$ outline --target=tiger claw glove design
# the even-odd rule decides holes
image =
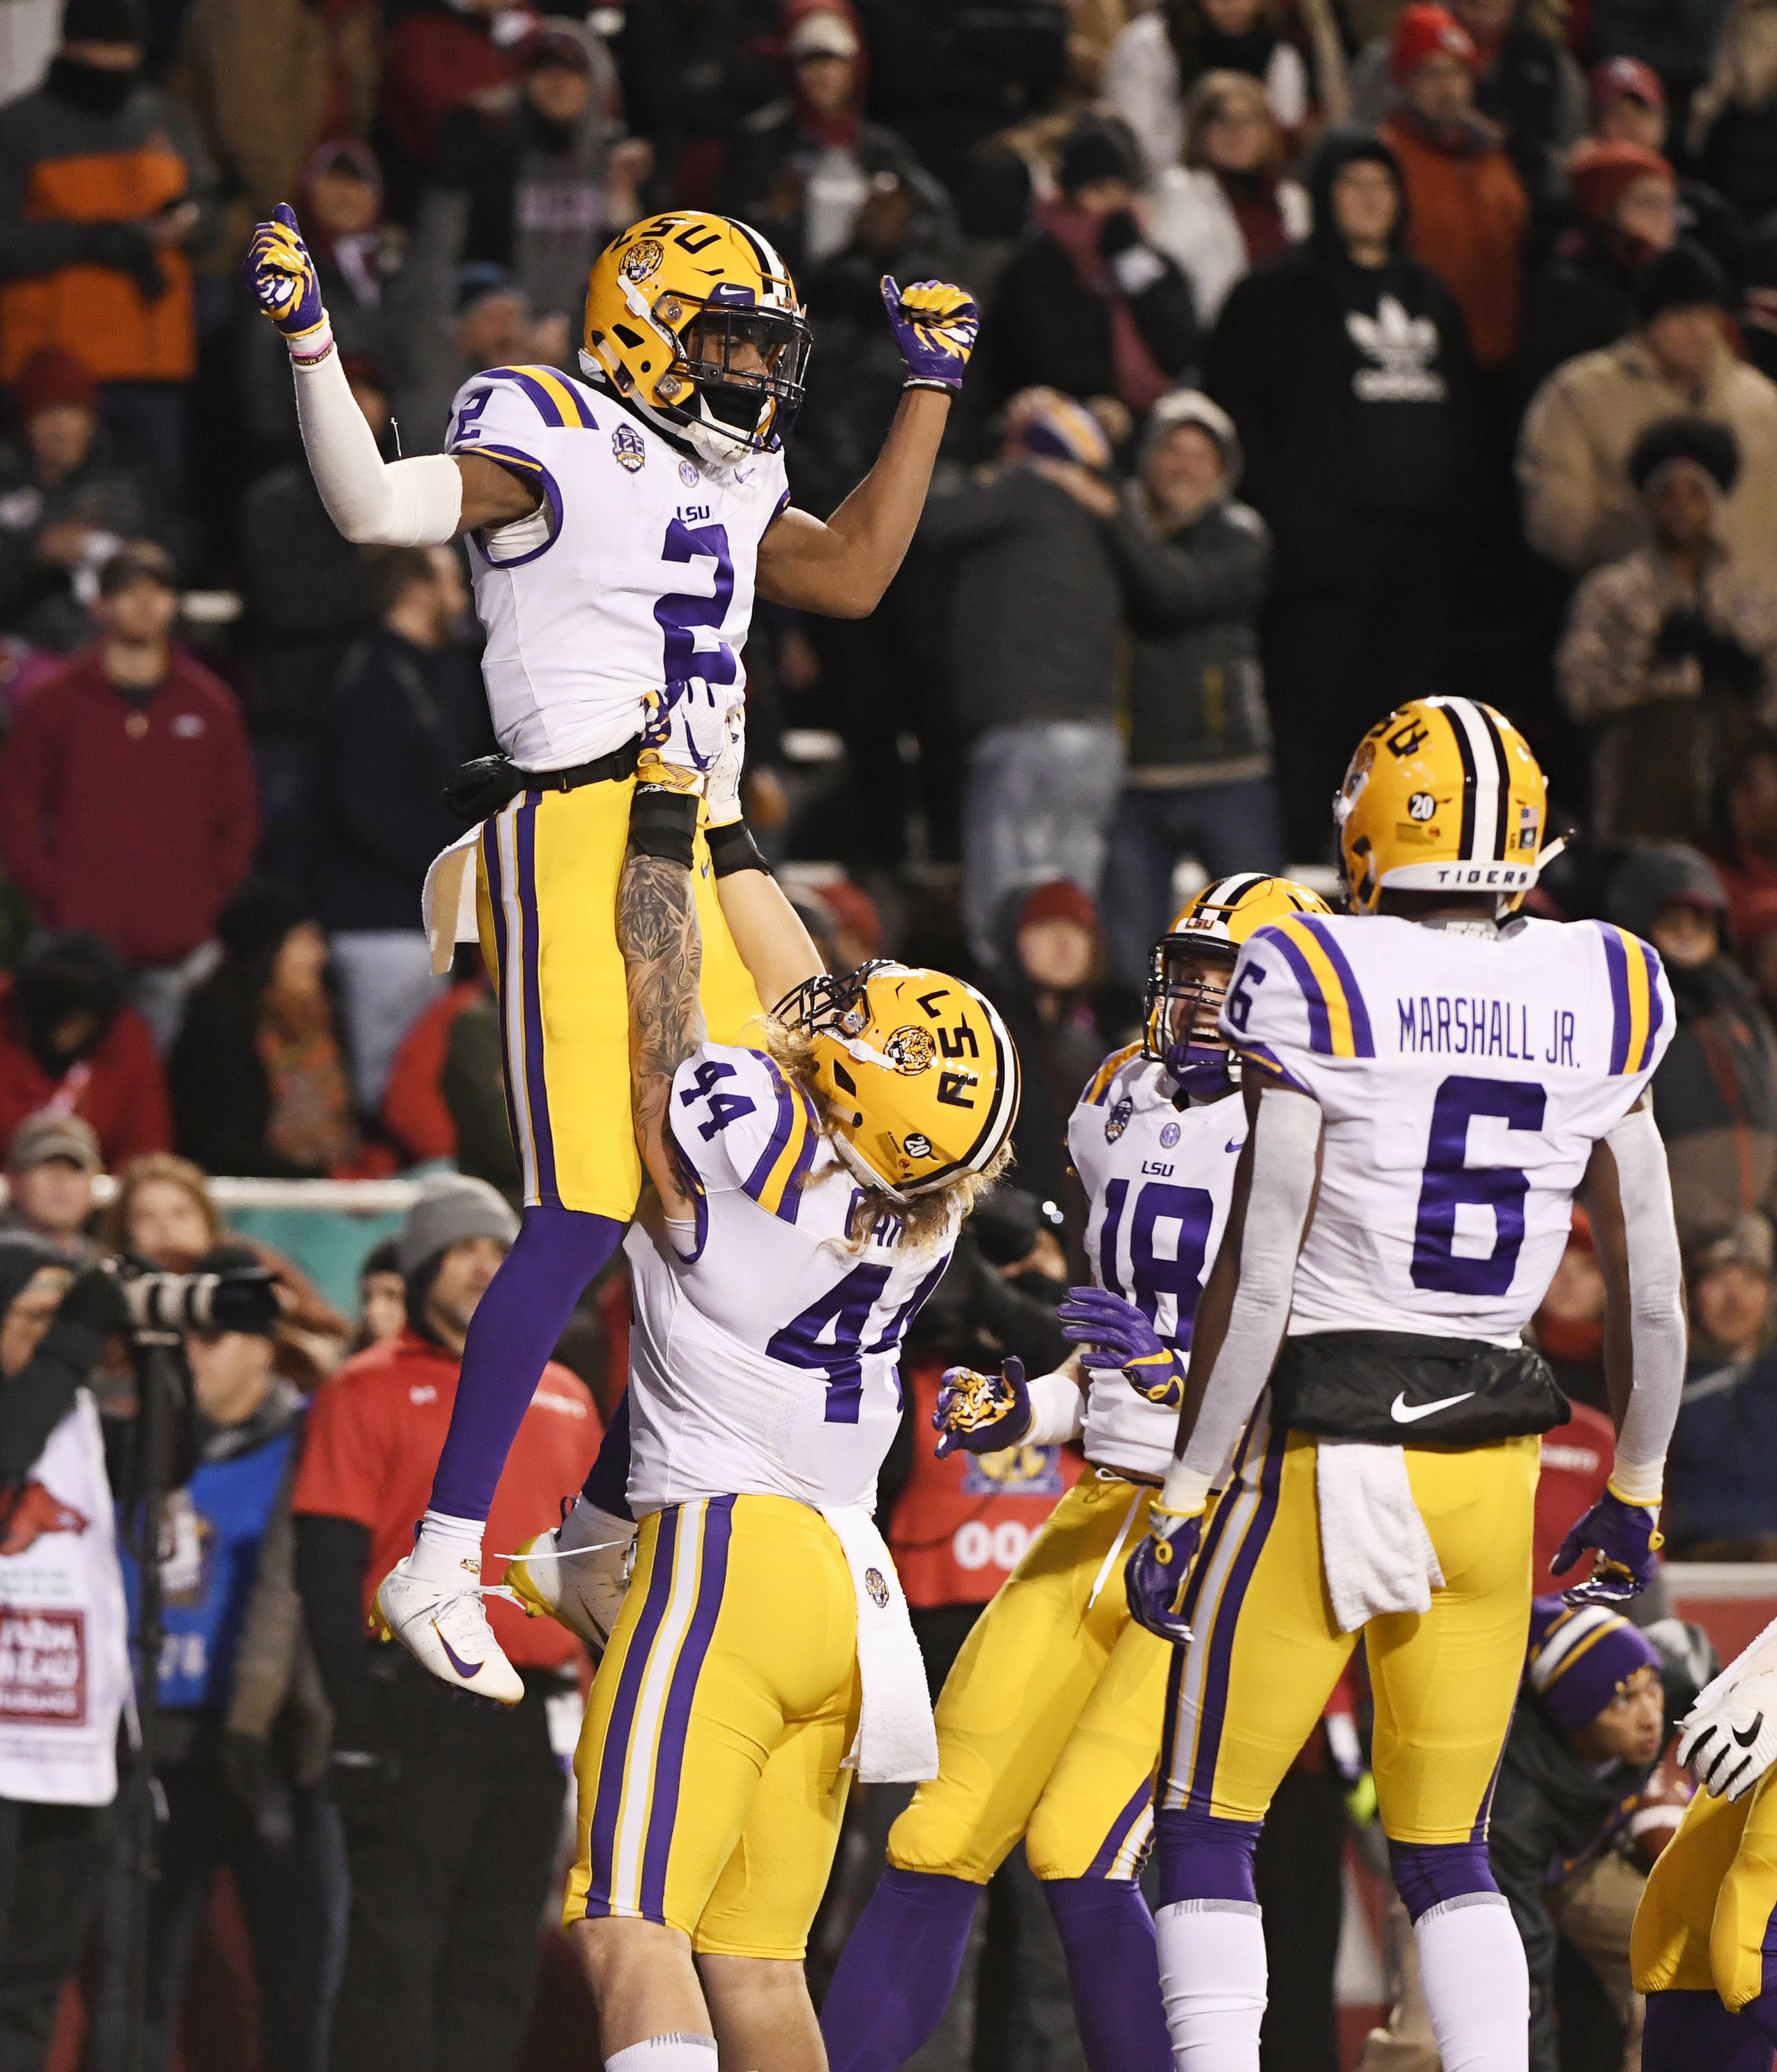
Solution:
[[[1006,1359],[1000,1374],[985,1373],[960,1367],[947,1369],[943,1375],[932,1424],[940,1436],[936,1451],[940,1459],[959,1449],[977,1454],[996,1453],[1018,1443],[1030,1429],[1032,1420],[1030,1400],[1022,1363],[1015,1356]]]
[[[1192,1567],[1201,1540],[1206,1514],[1173,1512],[1157,1501],[1150,1507],[1148,1532],[1130,1555],[1125,1566],[1125,1589],[1132,1618],[1146,1630],[1174,1644],[1184,1644],[1194,1637],[1183,1609]]]
[[[905,386],[939,389],[953,395],[958,392],[980,328],[976,301],[960,287],[936,281],[919,282],[902,290],[891,277],[883,276],[881,284],[883,301],[908,374]]]
[[[732,687],[693,678],[648,694],[636,771],[638,786],[695,796],[703,795],[710,775],[731,744],[730,715],[740,700]]]
[[[1146,1315],[1133,1305],[1101,1288],[1073,1288],[1057,1313],[1069,1340],[1083,1346],[1081,1365],[1090,1371],[1121,1371],[1132,1388],[1147,1400],[1163,1408],[1176,1410],[1183,1403],[1185,1366],[1181,1356],[1160,1337]]]
[[[322,298],[318,272],[298,229],[295,214],[287,204],[276,206],[271,220],[255,226],[242,266],[242,278],[257,307],[282,333],[293,357],[301,362],[322,359],[334,343],[330,323]]]

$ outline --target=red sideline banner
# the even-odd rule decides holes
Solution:
[[[1777,1563],[1668,1563],[1663,1571],[1677,1615],[1701,1625],[1709,1634],[1725,1666],[1777,1615]]]

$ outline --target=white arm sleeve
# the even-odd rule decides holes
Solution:
[[[1217,1355],[1193,1432],[1177,1466],[1191,1479],[1183,1487],[1205,1492],[1220,1473],[1270,1375],[1290,1310],[1295,1268],[1313,1196],[1322,1119],[1318,1104],[1301,1094],[1269,1087],[1262,1092],[1253,1125],[1251,1178],[1240,1240],[1238,1280],[1227,1333]]]
[[[1615,1161],[1626,1238],[1630,1291],[1632,1387],[1617,1443],[1610,1484],[1619,1495],[1630,1502],[1656,1507],[1660,1498],[1666,1453],[1676,1416],[1686,1361],[1686,1328],[1682,1295],[1682,1269],[1665,1149],[1650,1109],[1638,1107],[1608,1133],[1604,1140]]]
[[[448,455],[430,455],[385,463],[375,438],[354,400],[336,349],[311,364],[292,362],[298,417],[308,462],[324,506],[344,538],[360,545],[413,545],[446,544],[456,536],[462,515],[462,477],[455,460]]]
[[[1062,1445],[1077,1437],[1083,1426],[1084,1403],[1081,1391],[1074,1376],[1064,1369],[1030,1379],[1028,1386],[1032,1422],[1023,1443],[1033,1445]]]

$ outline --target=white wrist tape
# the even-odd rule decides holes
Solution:
[[[1209,1486],[1230,1453],[1269,1376],[1290,1311],[1296,1265],[1312,1199],[1322,1117],[1318,1104],[1301,1094],[1269,1087],[1262,1092],[1253,1125],[1251,1179],[1240,1245],[1239,1277],[1230,1318],[1183,1462]]]
[[[1064,1371],[1055,1371],[1032,1378],[1027,1383],[1032,1422],[1023,1443],[1037,1445],[1063,1444],[1076,1437],[1082,1429],[1084,1405],[1081,1391],[1072,1376]]]
[[[404,545],[445,544],[455,536],[462,515],[462,478],[455,460],[446,455],[430,455],[386,464],[354,399],[336,352],[310,365],[292,360],[298,412],[305,449],[323,504],[343,537],[357,544]]]
[[[1630,1289],[1632,1388],[1617,1442],[1610,1485],[1624,1501],[1656,1505],[1661,1494],[1666,1454],[1679,1407],[1686,1360],[1686,1331],[1682,1297],[1682,1269],[1666,1152],[1650,1110],[1638,1108],[1608,1133],[1605,1140],[1615,1161],[1626,1237]]]
[[[1167,1510],[1190,1515],[1206,1509],[1211,1486],[1211,1478],[1187,1466],[1184,1461],[1174,1458],[1170,1466],[1162,1489],[1159,1503]]]

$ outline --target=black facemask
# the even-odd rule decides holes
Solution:
[[[44,82],[48,92],[68,105],[95,115],[109,117],[120,112],[137,87],[140,75],[138,66],[123,69],[95,67],[62,55],[52,59]]]

